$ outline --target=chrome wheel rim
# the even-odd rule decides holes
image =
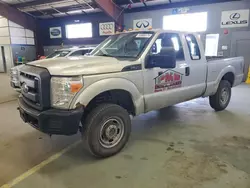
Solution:
[[[111,148],[117,145],[121,140],[124,134],[124,124],[120,117],[112,117],[107,120],[102,124],[100,132],[99,141],[102,146],[106,148]]]
[[[229,92],[228,88],[223,88],[221,92],[221,95],[220,100],[223,105],[224,105],[228,102],[229,96]]]

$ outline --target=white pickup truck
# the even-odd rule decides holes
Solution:
[[[231,96],[231,88],[240,84],[243,78],[244,59],[240,57],[207,61],[204,55],[203,45],[196,34],[161,30],[152,30],[148,31],[135,31],[116,34],[108,38],[92,51],[91,56],[81,57],[72,57],[57,59],[50,59],[29,63],[20,69],[21,94],[19,101],[19,111],[23,120],[42,132],[49,134],[70,135],[75,134],[80,130],[84,145],[93,155],[100,157],[107,157],[115,154],[121,150],[128,141],[131,130],[131,122],[130,115],[134,116],[196,98],[201,97],[209,97],[211,107],[218,111],[225,109],[229,104]]]

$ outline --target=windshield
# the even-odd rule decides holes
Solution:
[[[64,57],[72,51],[69,50],[59,50],[61,51],[56,51],[46,57],[47,59],[50,58]]]
[[[111,36],[101,43],[97,48],[92,51],[90,55],[97,56],[104,56],[130,58],[134,58],[138,57],[143,50],[150,41],[154,34],[154,32],[133,32],[129,33],[123,33]]]

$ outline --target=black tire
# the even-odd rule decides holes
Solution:
[[[210,105],[215,111],[221,111],[225,109],[228,105],[230,101],[231,97],[231,84],[226,80],[221,80],[221,81],[218,88],[216,93],[212,96],[209,97]],[[222,100],[223,91],[224,93],[225,91],[228,95],[228,97],[224,100]]]
[[[101,104],[95,108],[88,114],[86,119],[83,123],[82,136],[83,143],[85,148],[92,154],[97,157],[105,158],[114,155],[124,148],[129,138],[131,130],[131,122],[130,117],[128,113],[125,109],[118,105],[114,104]],[[123,124],[123,134],[117,140],[117,144],[107,149],[105,143],[101,141],[109,138],[106,137],[107,130],[113,124]],[[118,135],[118,129],[113,132]],[[103,131],[103,134],[100,131],[104,129],[105,131]],[[108,127],[105,129],[102,127]],[[106,135],[102,137],[101,135]],[[119,130],[122,131],[122,129]]]

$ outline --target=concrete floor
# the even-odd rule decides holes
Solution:
[[[216,113],[210,107],[207,99],[198,99],[142,115],[133,119],[133,129],[129,143],[123,151],[114,157],[102,160],[93,159],[83,151],[81,144],[77,145],[71,150],[14,186],[16,188],[58,188],[79,187],[97,188],[102,187],[117,188],[138,187],[195,188],[221,187],[230,188],[236,187],[245,188],[250,188],[250,102],[250,85],[242,85],[233,89],[232,101],[226,111]],[[80,139],[80,134],[72,137],[56,136],[49,137],[35,130],[20,120],[16,107],[16,101],[0,104],[1,129],[0,134],[0,186],[10,181],[64,148]]]
[[[17,92],[13,90],[10,86],[10,76],[8,74],[0,73],[0,89],[1,87],[0,92],[0,104],[3,103],[14,100],[17,98],[18,94]]]

